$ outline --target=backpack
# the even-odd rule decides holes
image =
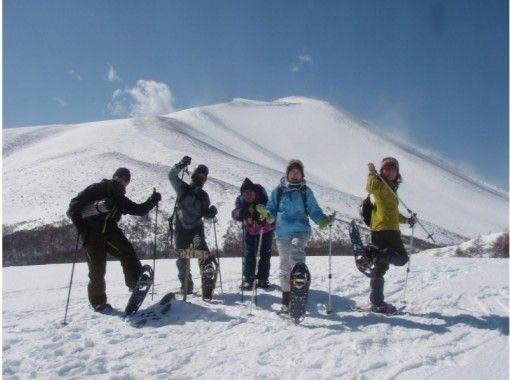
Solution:
[[[361,203],[359,207],[359,213],[363,220],[366,225],[370,227],[371,225],[371,217],[372,211],[376,209],[376,205],[372,202],[370,198],[370,193]]]
[[[306,194],[307,186],[305,185],[300,188],[299,191],[301,194],[304,205],[305,211],[307,215],[308,213],[307,205],[307,201]],[[277,190],[277,196],[276,211],[278,211],[281,199],[283,192],[283,187],[284,186],[280,185]]]

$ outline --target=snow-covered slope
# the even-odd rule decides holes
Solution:
[[[499,253],[499,257],[503,257],[502,252],[505,248],[503,243],[499,249],[500,252],[495,252],[494,245],[498,239],[504,239],[504,233],[495,233],[490,235],[478,236],[475,238],[457,245],[445,247],[430,249],[420,252],[423,254],[437,256],[447,256],[451,257],[455,256],[464,257],[493,257]],[[507,243],[508,241],[508,235],[507,237]]]
[[[206,186],[213,202],[219,206],[219,237],[225,232],[234,200],[241,182],[247,176],[271,189],[277,184],[288,159],[300,158],[304,161],[306,177],[316,192],[319,203],[329,211],[336,210],[346,219],[357,216],[357,205],[363,195],[368,161],[379,163],[384,156],[394,156],[399,159],[404,180],[400,192],[402,199],[416,211],[428,228],[436,232],[435,236],[441,244],[459,243],[459,235],[470,237],[484,233],[502,231],[508,227],[508,193],[456,171],[453,167],[391,137],[385,135],[352,116],[322,101],[292,97],[269,102],[262,102],[237,99],[229,103],[190,109],[159,117],[107,121],[65,126],[28,127],[4,130],[3,141],[3,224],[26,228],[43,223],[50,223],[63,219],[69,200],[88,184],[110,176],[117,167],[126,166],[132,170],[132,180],[127,194],[136,201],[143,201],[156,186],[163,194],[162,208],[169,213],[175,196],[167,179],[168,169],[185,154],[193,158],[192,167],[202,162],[210,167],[210,178]],[[418,228],[416,236],[424,238],[423,232]]]
[[[160,379],[176,378],[221,379],[479,379],[506,380],[509,374],[509,316],[508,259],[460,259],[417,255],[413,257],[406,295],[408,314],[390,317],[352,312],[350,306],[367,303],[368,280],[355,269],[351,257],[333,257],[332,314],[326,314],[328,283],[326,257],[310,257],[308,261],[313,278],[307,318],[298,327],[278,316],[271,310],[279,307],[280,293],[277,288],[259,293],[259,305],[250,317],[248,302],[241,304],[236,288],[239,283],[240,259],[222,259],[223,292],[211,304],[192,296],[189,304],[176,299],[170,312],[138,329],[132,325],[139,317],[124,321],[120,316],[128,296],[118,261],[108,263],[107,284],[109,299],[115,309],[112,315],[96,314],[89,308],[86,293],[87,277],[86,264],[77,264],[73,285],[67,326],[62,326],[70,269],[70,264],[3,268],[3,379],[29,378]],[[166,291],[177,289],[178,283],[174,260],[159,260],[156,267],[156,295],[154,301],[147,300],[143,308],[157,312],[157,302]],[[393,267],[386,275],[386,300],[400,305],[406,269]],[[272,281],[277,278],[277,258],[273,258]],[[191,268],[196,277],[198,269],[194,262]]]

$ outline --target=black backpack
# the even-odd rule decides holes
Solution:
[[[362,202],[359,207],[359,212],[365,224],[370,227],[371,225],[371,218],[372,210],[376,210],[376,205],[372,203],[372,202],[370,198],[370,193]]]

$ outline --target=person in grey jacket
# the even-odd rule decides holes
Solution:
[[[172,186],[177,193],[177,197],[175,214],[173,219],[175,223],[175,240],[177,249],[188,249],[192,244],[195,249],[209,251],[205,238],[203,218],[213,218],[217,215],[217,210],[215,206],[210,204],[210,200],[208,195],[203,189],[209,173],[208,168],[204,165],[198,165],[191,175],[191,183],[188,184],[179,178],[179,173],[190,165],[192,159],[188,156],[184,156],[182,160],[173,166],[169,172],[168,177]],[[177,258],[178,277],[181,283],[181,291],[185,292],[185,272],[186,268],[190,268],[189,263],[189,259]],[[202,275],[207,267],[213,265],[214,258],[210,257],[206,259],[199,259],[199,266]],[[192,293],[194,284],[191,278],[191,273],[187,273],[189,278],[187,293]],[[202,284],[203,291],[205,289],[204,284]],[[210,298],[207,293],[205,297]]]

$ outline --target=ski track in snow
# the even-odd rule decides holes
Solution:
[[[173,299],[171,311],[160,316],[158,301],[166,293],[178,287],[175,260],[158,260],[156,266],[156,294],[153,301],[148,297],[137,315],[123,321],[121,315],[128,297],[119,262],[107,262],[107,293],[114,309],[110,316],[94,313],[89,307],[86,295],[87,273],[85,264],[76,264],[67,325],[62,325],[71,264],[3,268],[3,378],[8,379],[40,378],[158,379],[177,378],[324,379],[447,378],[478,379],[508,379],[508,291],[508,260],[443,258],[420,254],[413,257],[406,295],[408,305],[405,314],[391,317],[349,311],[354,304],[367,305],[368,278],[356,271],[350,257],[333,257],[332,300],[333,314],[326,315],[328,294],[327,257],[308,257],[308,263],[313,277],[307,318],[298,326],[276,314],[280,299],[279,285],[260,293],[258,305],[249,316],[250,291],[241,305],[238,289],[241,259],[221,259],[224,294],[218,287],[213,302],[205,302],[198,296],[190,296],[188,303]],[[386,277],[386,300],[400,305],[405,277],[405,268],[391,268]],[[159,319],[148,317],[146,325],[136,328],[135,323],[151,310]],[[278,257],[272,257],[271,281],[277,282]],[[195,286],[199,284],[197,262],[192,262]]]

